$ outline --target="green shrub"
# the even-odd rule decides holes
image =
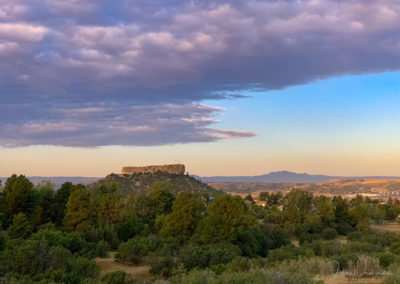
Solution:
[[[400,264],[396,263],[389,266],[388,273],[385,274],[384,281],[382,281],[386,284],[396,284],[400,283]]]
[[[269,252],[268,259],[270,262],[278,262],[286,260],[295,259],[297,259],[298,256],[296,248],[293,246],[287,246],[285,247],[279,248],[271,251]]]
[[[239,272],[233,273],[229,271],[223,272],[220,276],[210,270],[193,270],[188,273],[171,278],[171,283],[190,283],[201,284],[205,283],[216,284],[222,283],[239,284],[245,283],[260,284],[276,284],[280,283],[289,284],[308,284],[313,283],[312,276],[302,271],[288,272],[283,269],[269,268],[271,269],[256,269],[244,272]]]
[[[236,239],[234,242],[241,250],[244,256],[252,257],[261,256],[265,257],[268,253],[268,250],[270,246],[270,242],[266,235],[259,230],[252,229],[254,230],[249,230],[243,231],[237,234]]]
[[[116,231],[110,226],[100,226],[102,227],[94,228],[84,233],[84,236],[87,242],[98,243],[101,241],[106,241],[112,249],[117,249],[120,243],[118,235]]]
[[[110,246],[106,241],[102,240],[97,244],[96,251],[96,256],[104,258],[108,256],[108,251],[110,250]]]
[[[101,279],[101,283],[106,284],[139,284],[144,282],[132,278],[131,276],[123,271],[116,271],[114,272],[110,272],[104,275]]]
[[[143,258],[153,252],[157,249],[159,245],[155,238],[137,237],[131,239],[124,243],[120,244],[116,257],[118,259],[124,261],[132,262],[134,264],[140,264],[143,260]]]
[[[299,238],[299,244],[301,245],[309,243],[313,243],[312,242],[319,239],[319,236],[317,235],[313,235],[309,233],[305,232],[306,233],[302,233]]]
[[[390,252],[391,252],[397,255],[400,255],[400,241],[392,243],[392,245],[390,247]]]
[[[362,232],[358,231],[352,231],[354,232],[350,232],[347,236],[347,240],[350,241],[357,240],[361,240],[364,234]]]
[[[32,226],[30,225],[26,216],[24,213],[21,212],[13,216],[13,221],[12,225],[8,228],[8,236],[11,238],[26,238],[31,234],[32,230]]]
[[[210,266],[222,263],[222,264],[226,264],[230,262],[236,257],[240,256],[241,254],[241,250],[236,246],[230,243],[218,243],[220,244],[215,244],[207,246],[207,250],[209,258],[209,261],[208,266]]]
[[[383,268],[387,268],[392,264],[399,261],[399,257],[398,256],[393,254],[389,252],[383,252],[378,254],[377,255],[378,259],[379,257],[380,264]]]
[[[336,230],[333,228],[327,228],[323,230],[321,234],[322,238],[326,240],[331,240],[335,239],[338,235]]]
[[[150,261],[151,265],[150,273],[158,275],[165,277],[169,277],[172,276],[174,272],[174,268],[176,267],[176,263],[173,257],[168,255],[166,256],[153,256]]]
[[[69,264],[69,268],[73,275],[77,275],[81,278],[96,278],[99,274],[100,271],[98,265],[92,260],[82,257],[78,257],[76,258],[71,260]]]

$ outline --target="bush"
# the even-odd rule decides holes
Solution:
[[[232,272],[241,272],[250,270],[251,266],[251,264],[248,258],[244,257],[235,257],[231,262],[226,265],[226,270]]]
[[[101,241],[106,241],[112,249],[117,249],[120,243],[117,232],[111,227],[109,226],[103,226],[98,228],[94,228],[86,232],[85,232],[84,236],[87,242],[98,243]]]
[[[169,277],[173,275],[176,264],[173,257],[171,256],[160,256],[158,257],[156,256],[151,258],[151,267],[150,272],[153,274],[159,275],[165,277]]]
[[[391,252],[397,255],[400,255],[400,241],[396,242],[394,242],[390,247],[390,252]]]
[[[281,248],[270,251],[268,256],[268,260],[271,262],[280,262],[285,260],[296,259],[298,259],[297,258],[299,254],[299,250],[293,246],[287,246]]]
[[[379,259],[370,256],[362,255],[358,257],[357,262],[353,261],[349,261],[348,267],[345,271],[345,274],[347,278],[352,279],[357,279],[369,277],[374,277],[380,275],[381,275],[382,270],[380,266]]]
[[[120,245],[117,252],[116,257],[118,259],[124,261],[132,262],[134,264],[140,264],[143,260],[144,257],[155,251],[158,247],[158,241],[154,238],[139,237],[135,237]]]
[[[134,279],[128,274],[123,271],[114,271],[116,272],[111,272],[104,275],[101,279],[101,283],[106,284],[139,284],[143,282]]]
[[[344,222],[339,222],[337,228],[337,232],[342,235],[346,235],[354,230],[352,226],[348,223]]]
[[[331,240],[335,239],[338,235],[336,230],[333,228],[327,228],[323,230],[321,234],[322,238],[326,240]]]
[[[400,283],[400,264],[396,264],[398,263],[390,265],[390,266],[388,270],[389,273],[386,273],[383,282],[386,284],[396,284]]]
[[[202,245],[190,244],[183,248],[180,252],[178,257],[178,261],[183,264],[186,269],[189,270],[196,268],[204,268],[212,266],[220,263],[225,264],[229,263],[233,259],[241,254],[241,252],[239,248],[230,243],[219,243],[221,244],[206,245]]]
[[[347,236],[347,240],[350,241],[357,240],[361,240],[364,234],[362,232],[358,231],[352,231],[354,232],[350,232]]]
[[[62,247],[51,247],[45,242],[34,240],[29,240],[23,241],[19,239],[8,242],[6,248],[0,256],[0,275],[13,275],[19,280],[15,283],[30,283],[43,281],[40,283],[79,283],[86,278],[97,278],[99,270],[95,262],[86,258],[73,256],[70,251]],[[24,282],[24,277],[30,281]],[[51,280],[50,282],[46,280]]]
[[[102,240],[97,244],[96,251],[96,256],[104,258],[108,256],[108,251],[110,250],[110,246],[106,241]]]
[[[270,246],[270,242],[265,234],[258,230],[247,230],[237,234],[236,239],[234,242],[241,250],[244,256],[252,257],[256,257],[257,255],[265,257],[268,253],[268,250]]]
[[[399,257],[398,256],[388,252],[382,252],[384,253],[379,253],[377,256],[379,259],[381,267],[386,268],[387,268],[392,264],[399,261]]]
[[[70,261],[69,266],[69,268],[73,275],[77,275],[81,278],[96,278],[99,274],[100,271],[98,265],[93,261],[89,259],[83,257],[79,257]]]
[[[283,268],[272,268],[268,269],[256,269],[244,272],[240,272],[234,273],[227,271],[219,275],[210,270],[194,270],[186,274],[180,275],[172,278],[170,283],[187,283],[200,284],[207,283],[214,284],[221,283],[240,284],[244,283],[267,284],[306,284],[313,283],[312,277],[308,274],[302,271],[288,272]]]
[[[141,233],[144,227],[142,223],[136,218],[134,219],[130,219],[120,224],[116,227],[116,232],[120,240],[125,242]]]
[[[72,232],[74,233],[67,233],[59,231],[53,229],[47,230],[41,230],[35,233],[31,237],[31,239],[46,243],[49,246],[61,246],[69,250],[73,253],[79,253],[80,255],[87,254],[90,256],[92,255],[91,250],[95,251],[95,244],[90,244],[84,239],[80,233]]]
[[[318,240],[318,235],[313,235],[309,233],[305,232],[307,233],[302,233],[299,238],[299,244],[302,245],[307,243],[311,243],[316,240]]]
[[[8,228],[8,236],[11,238],[24,238],[24,239],[28,237],[32,231],[32,227],[29,223],[25,214],[21,212],[13,216],[13,221],[12,225]]]
[[[240,256],[241,254],[241,250],[236,246],[230,243],[221,243],[219,244],[210,245],[207,247],[209,258],[209,262],[208,266],[214,265],[222,263],[222,264],[226,264],[230,262],[236,257]]]

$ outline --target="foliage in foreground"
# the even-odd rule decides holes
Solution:
[[[23,176],[13,175],[0,189],[0,282],[15,283],[141,283],[122,271],[110,273],[100,278],[99,268],[94,261],[94,257],[107,257],[110,251],[117,251],[116,258],[121,262],[134,265],[150,265],[154,280],[181,283],[313,283],[316,275],[328,275],[339,272],[356,279],[384,274],[386,283],[399,283],[398,275],[400,262],[400,236],[393,233],[376,234],[369,229],[370,222],[394,221],[400,213],[400,201],[389,199],[387,203],[358,196],[350,200],[339,197],[330,198],[295,189],[284,195],[280,193],[263,193],[262,197],[267,203],[266,207],[257,206],[252,196],[243,198],[228,195],[208,196],[202,192],[180,192],[170,183],[154,183],[147,192],[122,193],[118,183],[103,183],[89,187],[65,183],[57,191],[52,184],[45,182],[35,185]],[[291,239],[298,240],[298,246],[293,245]],[[338,239],[348,238],[345,243]]]

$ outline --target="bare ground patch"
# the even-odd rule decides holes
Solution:
[[[372,224],[370,225],[372,230],[382,233],[387,232],[392,232],[400,234],[400,224],[394,223],[385,223],[381,224]]]
[[[115,260],[115,252],[110,252],[109,257],[105,258],[95,258],[95,262],[99,265],[100,269],[100,275],[102,276],[107,273],[112,272],[119,271],[123,271],[131,275],[135,278],[142,280],[148,280],[152,278],[152,276],[149,271],[150,271],[150,266],[133,266],[128,264],[117,262]]]

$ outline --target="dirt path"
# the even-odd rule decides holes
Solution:
[[[122,263],[116,262],[115,259],[115,252],[110,252],[109,257],[105,258],[95,258],[95,262],[99,265],[101,273],[100,272],[101,276],[109,272],[122,271],[123,271],[131,275],[135,278],[142,280],[148,280],[152,278],[152,276],[149,271],[150,270],[150,266],[134,266]]]

